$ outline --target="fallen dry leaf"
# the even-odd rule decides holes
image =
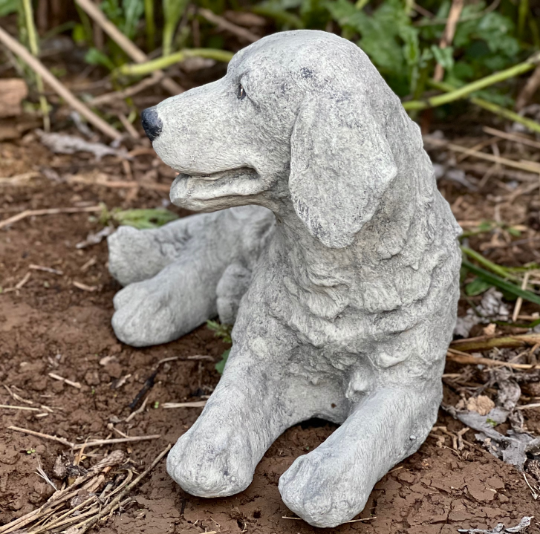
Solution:
[[[22,79],[15,78],[0,80],[0,117],[10,117],[20,115],[22,111],[21,102],[28,94],[28,90],[25,82]]]

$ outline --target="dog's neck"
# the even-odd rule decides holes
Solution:
[[[382,198],[374,217],[360,231],[351,245],[343,248],[329,248],[309,232],[308,228],[296,213],[290,199],[281,196],[279,201],[266,204],[276,215],[276,230],[268,251],[283,267],[283,281],[288,293],[301,302],[315,315],[323,319],[333,319],[355,300],[359,303],[370,292],[369,300],[375,304],[366,306],[368,296],[357,307],[381,311],[385,309],[394,309],[394,301],[399,302],[399,296],[388,293],[385,288],[392,287],[396,269],[410,268],[416,270],[421,265],[428,246],[418,242],[418,236],[424,239],[434,196],[437,192],[433,178],[428,173],[400,174]]]

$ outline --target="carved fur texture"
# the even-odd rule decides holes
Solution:
[[[120,339],[137,347],[174,340],[218,313],[224,322],[235,322],[232,348],[224,374],[197,422],[179,440],[168,456],[168,473],[189,493],[207,498],[239,493],[250,484],[255,467],[274,440],[290,426],[316,416],[342,424],[320,447],[296,460],[280,479],[279,488],[285,505],[309,523],[319,527],[333,527],[353,518],[363,509],[375,483],[396,464],[420,448],[435,421],[442,393],[441,376],[455,321],[459,287],[460,255],[456,240],[460,230],[447,204],[436,188],[431,162],[423,149],[421,132],[361,49],[336,35],[318,31],[293,31],[271,35],[236,53],[223,79],[166,100],[148,112],[145,121],[160,159],[179,172],[170,192],[174,204],[196,211],[215,212],[188,217],[157,230],[141,231],[123,228],[109,238],[111,273],[126,286],[115,298],[114,329]]]

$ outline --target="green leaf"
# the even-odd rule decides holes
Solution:
[[[77,44],[82,44],[86,42],[86,32],[84,27],[83,24],[76,24],[73,29],[72,32],[72,38],[75,42]]]
[[[492,284],[482,279],[477,277],[470,283],[466,285],[465,289],[465,293],[469,296],[476,296],[484,292],[491,287],[493,287]]]
[[[231,333],[232,329],[232,326],[219,323],[217,321],[207,320],[207,327],[214,332],[215,336],[222,339],[226,343],[232,343]]]
[[[165,209],[131,209],[128,210],[113,212],[112,217],[115,221],[121,225],[125,225],[134,227],[138,229],[153,229],[161,226],[178,218],[177,214]]]
[[[111,71],[115,69],[115,66],[108,56],[95,48],[90,48],[87,52],[85,56],[85,60],[88,64],[95,65],[100,65],[105,67]]]
[[[138,24],[144,12],[144,0],[123,0],[122,4],[123,12],[124,22],[121,28],[122,32],[129,38],[132,39],[135,35]]]
[[[222,354],[222,358],[219,362],[215,364],[215,368],[221,376],[222,373],[223,374],[224,369],[230,353],[230,349],[228,349]]]
[[[277,23],[282,25],[286,28],[302,29],[304,26],[302,19],[295,14],[288,12],[284,2],[274,1],[270,0],[257,5],[252,8],[252,12],[272,19]],[[297,5],[301,5],[299,1]]]
[[[486,282],[501,289],[516,297],[520,297],[525,300],[540,305],[540,296],[530,291],[521,289],[520,287],[507,281],[502,278],[474,265],[464,258],[462,260],[462,265],[474,274],[481,278]]]
[[[180,20],[190,0],[163,0],[163,13],[164,17],[163,40],[163,56],[173,53],[172,46],[174,34]]]
[[[18,11],[20,0],[0,0],[0,17],[2,17]]]
[[[445,70],[450,71],[452,70],[454,64],[453,55],[453,47],[440,48],[440,47],[432,44],[431,49],[436,60]]]

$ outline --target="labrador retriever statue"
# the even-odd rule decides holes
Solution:
[[[199,419],[179,440],[168,456],[168,473],[190,494],[205,497],[230,496],[248,487],[257,464],[274,440],[289,427],[314,416],[343,424],[317,449],[297,459],[281,478],[278,487],[286,505],[313,526],[332,527],[351,519],[363,509],[374,485],[388,470],[421,447],[435,421],[442,393],[441,376],[456,317],[459,282],[460,256],[456,238],[460,231],[448,205],[437,190],[430,160],[424,151],[420,131],[364,53],[353,43],[322,31],[291,31],[268,36],[235,54],[223,79],[168,99],[143,113],[143,125],[159,157],[179,173],[171,188],[171,202],[186,209],[213,213],[190,216],[156,230],[121,228],[109,238],[111,272],[125,287],[115,298],[113,325],[118,338],[136,347],[159,343],[177,338],[217,314],[227,323],[235,320],[232,349],[222,377]]]

